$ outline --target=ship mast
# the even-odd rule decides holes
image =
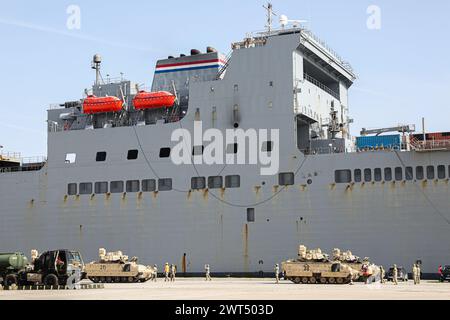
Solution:
[[[272,2],[271,4],[270,1],[267,5],[262,7],[267,10],[267,24],[266,26],[269,36],[272,30],[272,21],[273,23],[272,17],[277,15],[273,10]]]

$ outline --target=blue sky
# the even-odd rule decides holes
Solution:
[[[230,43],[242,39],[247,32],[263,29],[265,23],[264,0],[195,1],[99,1],[74,0],[70,1],[10,1],[0,0],[0,92],[1,96],[0,143],[5,150],[22,152],[25,156],[46,155],[46,112],[48,105],[81,98],[84,88],[90,87],[95,76],[89,66],[92,55],[98,52],[104,57],[103,74],[118,76],[122,71],[126,78],[150,86],[155,63],[158,58],[189,52],[191,48],[203,49],[210,44],[227,54],[230,50]],[[309,28],[352,64],[359,77],[350,93],[350,111],[354,120],[353,133],[357,134],[362,127],[392,126],[401,123],[414,123],[420,125],[421,117],[426,117],[428,131],[450,131],[449,117],[450,113],[450,18],[450,0],[413,1],[394,0],[273,0],[274,9],[279,14],[285,14],[292,19],[307,19]],[[66,26],[68,6],[74,4],[81,8],[81,30],[69,30]],[[381,30],[369,30],[365,24],[369,16],[366,11],[369,5],[378,5],[381,10]]]

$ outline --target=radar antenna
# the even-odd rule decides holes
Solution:
[[[271,4],[270,1],[267,5],[262,7],[267,10],[267,23],[266,27],[268,32],[268,34],[270,34],[272,30],[272,24],[273,20],[272,17],[277,15],[273,10],[272,2]]]
[[[100,85],[100,80],[101,76],[100,72],[102,60],[101,56],[99,54],[95,54],[92,61],[91,66],[92,69],[96,70],[96,76],[95,85]]]

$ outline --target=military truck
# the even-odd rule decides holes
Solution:
[[[284,274],[285,279],[289,280],[297,284],[314,284],[318,283],[323,284],[346,284],[358,278],[358,272],[353,269],[349,266],[339,261],[330,262],[328,255],[322,253],[321,249],[312,250],[308,250],[304,245],[300,245],[299,248],[298,258],[294,260],[288,260],[282,263],[282,271]]]
[[[14,284],[17,284],[17,274],[21,271],[25,269],[29,264],[27,257],[23,253],[18,252],[14,253],[0,253],[0,284],[8,287]]]
[[[96,283],[123,283],[144,282],[150,279],[155,275],[155,271],[153,267],[138,264],[138,258],[134,257],[130,259],[120,251],[112,252],[106,252],[106,249],[100,247],[99,252],[99,262],[92,262],[86,265],[85,269],[87,278]]]
[[[0,254],[1,265],[0,270],[6,270],[4,274],[5,276],[3,282],[5,286],[19,285],[45,285],[54,286],[65,285],[68,283],[68,279],[77,274],[80,276],[73,279],[81,280],[85,277],[83,272],[84,264],[79,252],[63,249],[45,252],[38,256],[37,251],[33,249],[32,254],[33,260],[32,264],[28,264],[28,260],[22,253],[10,254]]]

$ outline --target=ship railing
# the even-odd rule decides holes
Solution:
[[[0,168],[0,173],[22,172],[27,171],[38,171],[42,169],[45,165],[47,161],[47,157],[38,156],[36,157],[26,157],[19,159],[18,165],[9,167],[6,167]]]
[[[306,155],[316,155],[333,154],[337,154],[346,153],[346,149],[345,148],[335,147],[322,147],[320,148],[314,148],[300,149],[300,153],[301,152]]]
[[[9,160],[17,160],[21,159],[21,153],[15,152],[0,152],[0,159]]]
[[[331,95],[335,98],[339,100],[340,100],[340,97],[338,93],[334,91],[330,88],[326,86],[322,83],[309,75],[306,73],[304,73],[304,78],[309,82],[315,85],[326,92]]]
[[[435,151],[445,151],[450,150],[450,140],[432,140],[420,141],[416,139],[411,138],[410,143],[412,149],[416,151],[422,152]]]

